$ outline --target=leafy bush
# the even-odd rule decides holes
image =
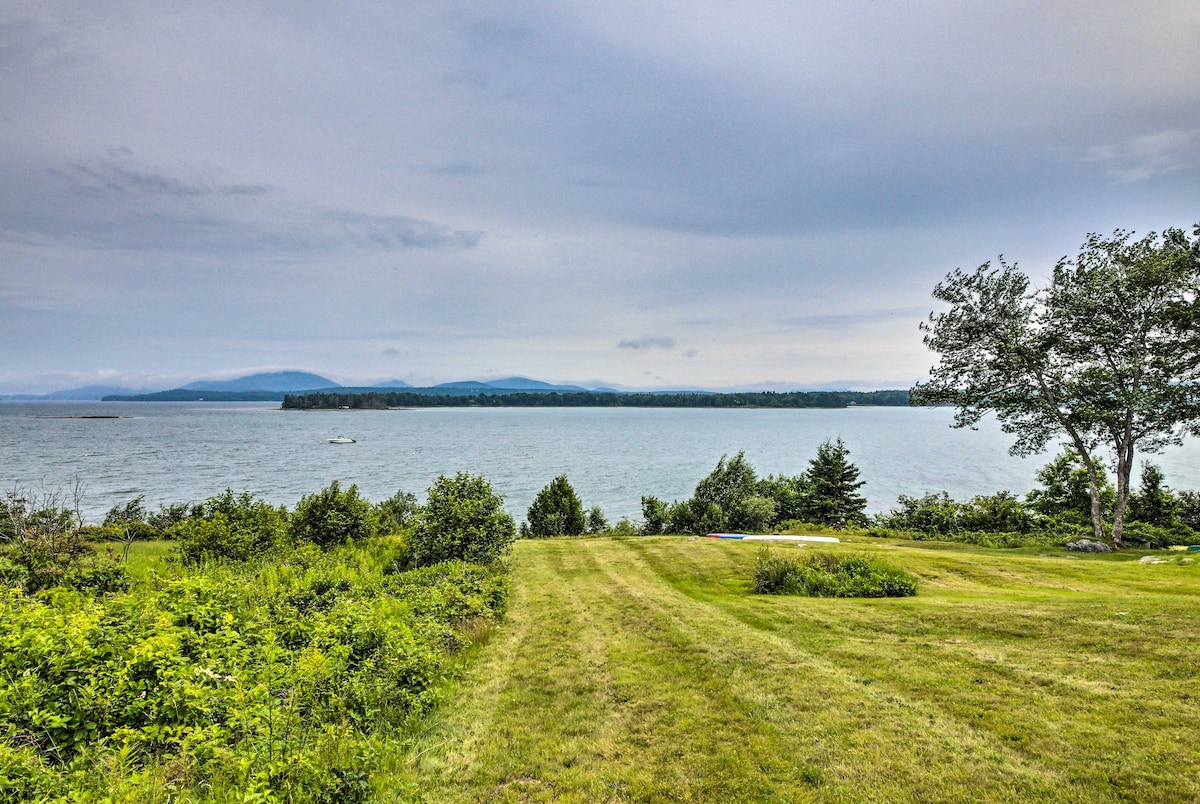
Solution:
[[[179,542],[179,552],[183,562],[192,564],[207,560],[246,560],[266,554],[286,542],[287,517],[284,509],[276,508],[246,492],[236,495],[229,489],[193,507],[188,518],[169,528],[165,535]]]
[[[583,533],[587,524],[581,501],[564,474],[553,480],[536,495],[526,515],[526,522],[522,523],[521,536],[542,537],[561,535],[579,535]]]
[[[669,513],[669,506],[665,501],[653,496],[642,496],[641,501],[642,517],[643,521],[642,532],[647,535],[657,535],[666,532]]]
[[[859,471],[848,459],[848,451],[840,439],[821,444],[807,471],[800,476],[773,475],[760,479],[741,451],[731,458],[724,454],[712,472],[699,482],[692,497],[687,500],[667,503],[653,496],[642,496],[643,532],[647,534],[670,533],[705,533],[721,531],[765,532],[776,528],[781,522],[801,520],[833,528],[844,528],[863,523],[866,501],[857,491],[864,483],[857,480]]]
[[[598,534],[608,532],[609,528],[609,524],[600,506],[594,506],[588,510],[587,519],[587,525],[586,532],[590,534]]]
[[[399,490],[393,496],[375,505],[375,513],[378,523],[378,529],[381,534],[394,534],[408,529],[413,525],[420,510],[420,505],[417,497],[413,493]]]
[[[374,511],[370,503],[360,497],[356,485],[352,485],[344,491],[340,489],[339,482],[335,480],[326,488],[314,494],[304,496],[297,505],[290,522],[290,532],[294,541],[314,543],[323,548],[345,543],[365,540],[372,535],[375,529]]]
[[[369,797],[373,753],[380,737],[426,712],[439,697],[439,687],[455,669],[450,654],[468,643],[456,623],[497,618],[505,600],[504,576],[495,569],[455,562],[385,577],[384,570],[395,560],[389,542],[357,543],[325,552],[308,542],[268,563],[190,565],[99,598],[61,586],[34,596],[0,588],[0,729],[0,800],[141,800],[147,790],[170,789],[170,797],[185,800],[356,801]],[[225,513],[214,512],[201,522],[230,521]]]
[[[421,509],[411,541],[410,563],[414,566],[426,566],[453,559],[458,559],[481,564],[489,564],[502,558],[509,550],[516,534],[514,520],[502,508],[503,500],[484,477],[461,472],[452,477],[440,476],[429,490],[426,504]]]
[[[508,589],[505,574],[491,568],[458,560],[451,560],[389,576],[385,586],[388,591],[411,604],[414,614],[451,623],[458,623],[472,619],[497,617],[504,612]]]
[[[921,497],[899,495],[898,506],[888,513],[876,517],[875,524],[883,529],[904,531],[935,535],[948,535],[961,529],[959,523],[960,506],[944,491],[939,494],[927,494]]]
[[[1177,509],[1177,515],[1180,523],[1196,531],[1200,531],[1200,492],[1192,490],[1176,491]]]
[[[1029,507],[1038,514],[1048,517],[1067,517],[1091,524],[1091,499],[1088,473],[1078,453],[1069,449],[1056,457],[1038,472],[1037,477],[1042,487],[1029,492],[1026,496]],[[1096,469],[1100,488],[1101,506],[1105,516],[1111,516],[1112,506],[1116,495],[1102,466],[1097,465]]]
[[[915,595],[917,588],[916,580],[907,573],[880,560],[863,555],[843,555],[821,552],[809,553],[799,560],[780,557],[764,547],[759,553],[755,572],[753,590],[761,594],[789,594],[820,597],[899,597]]]

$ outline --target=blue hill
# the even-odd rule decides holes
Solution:
[[[225,381],[199,381],[183,386],[182,390],[232,392],[248,392],[257,391],[288,392],[340,388],[339,384],[321,376],[307,372],[283,371],[284,372],[260,373]]]

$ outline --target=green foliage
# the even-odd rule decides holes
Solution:
[[[584,532],[587,524],[582,503],[565,475],[560,475],[553,480],[536,495],[527,513],[526,522],[522,524],[522,536],[541,537],[560,535],[579,535]]]
[[[1158,528],[1171,528],[1180,526],[1179,513],[1179,502],[1174,494],[1164,485],[1165,477],[1159,467],[1153,464],[1148,463],[1143,466],[1140,481],[1140,489],[1138,493],[1131,495],[1129,503],[1129,518]]]
[[[922,325],[926,345],[940,356],[926,383],[919,383],[909,392],[914,405],[953,404],[957,409],[955,426],[974,426],[984,415],[994,414],[1005,431],[1016,436],[1014,454],[1037,454],[1054,438],[1067,438],[1089,472],[1090,505],[1088,515],[1096,538],[1104,537],[1105,513],[1099,504],[1103,486],[1094,473],[1101,449],[1115,456],[1116,487],[1111,531],[1114,544],[1120,548],[1130,478],[1136,449],[1152,452],[1181,441],[1185,433],[1200,434],[1200,308],[1195,301],[1200,291],[1200,223],[1192,241],[1183,230],[1171,229],[1133,241],[1129,232],[1118,231],[1108,238],[1090,234],[1074,260],[1058,260],[1049,287],[1031,293],[1027,276],[1001,258],[997,269],[986,263],[973,272],[954,271],[935,287],[933,297],[951,306]]]
[[[599,534],[609,532],[609,524],[600,506],[597,505],[590,508],[587,514],[587,521],[586,532],[590,534]]]
[[[1091,522],[1091,497],[1089,473],[1083,464],[1078,452],[1069,449],[1062,452],[1038,472],[1037,476],[1042,488],[1031,491],[1027,496],[1027,503],[1031,509],[1042,516],[1067,518],[1084,522]],[[1095,468],[1102,510],[1105,516],[1111,516],[1112,506],[1116,495],[1102,466],[1096,464]]]
[[[805,521],[828,527],[841,528],[863,523],[866,501],[857,491],[864,483],[858,480],[859,469],[848,460],[848,451],[841,439],[821,444],[807,471],[795,477],[773,475],[760,479],[741,451],[732,458],[723,455],[714,470],[699,482],[691,499],[669,503],[652,496],[642,496],[643,532],[647,534],[672,533],[767,532],[785,521]]]
[[[162,536],[170,527],[183,521],[188,518],[190,512],[188,503],[175,503],[167,505],[160,504],[159,509],[155,512],[148,514],[146,521],[152,527]]]
[[[849,452],[840,438],[835,441],[826,441],[820,445],[804,476],[801,519],[811,522],[836,528],[843,528],[866,522],[864,514],[866,500],[858,491],[866,482],[858,480],[860,470],[848,460]]]
[[[174,799],[191,800],[237,794],[238,800],[360,802],[368,797],[378,738],[410,724],[438,700],[440,687],[453,670],[453,654],[469,643],[459,624],[496,619],[504,608],[506,580],[496,569],[456,562],[385,576],[396,555],[390,542],[381,541],[323,550],[307,542],[269,563],[209,563],[128,586],[127,578],[100,598],[60,585],[34,596],[0,588],[0,775],[3,801],[60,797],[64,800],[140,800],[149,790],[171,788]],[[231,521],[222,510],[191,522]]]
[[[958,503],[944,491],[939,494],[930,493],[920,497],[900,495],[897,506],[888,513],[875,517],[875,524],[882,528],[940,536],[947,536],[964,532],[982,532],[1023,534],[1032,532],[1039,524],[1022,503],[1011,493],[1003,491],[993,495],[980,495],[965,503]]]
[[[1196,531],[1200,531],[1200,492],[1192,490],[1176,491],[1177,509],[1177,515],[1181,524]]]
[[[944,491],[939,494],[929,493],[920,497],[900,495],[898,499],[898,506],[888,513],[876,516],[876,524],[882,528],[926,534],[945,535],[959,531],[959,504]]]
[[[419,567],[456,559],[482,564],[489,564],[507,555],[516,534],[513,519],[502,508],[503,499],[484,477],[460,472],[453,477],[440,476],[429,490],[426,504],[422,508],[412,536],[410,560],[413,565]]]
[[[1037,525],[1035,518],[1021,501],[1008,491],[1002,491],[992,495],[979,495],[960,507],[958,519],[959,527],[965,531],[1026,534],[1032,532]]]
[[[378,529],[381,534],[393,534],[407,530],[412,527],[420,510],[420,504],[414,493],[398,490],[393,496],[375,505],[375,515],[378,521]]]
[[[908,573],[881,560],[864,555],[847,555],[821,552],[809,553],[798,559],[783,558],[764,546],[758,553],[753,586],[754,592],[762,594],[788,594],[818,597],[902,597],[916,594],[917,582]]]
[[[13,489],[0,500],[0,586],[31,593],[61,585],[100,594],[121,588],[126,582],[123,569],[115,565],[115,558],[108,554],[97,554],[88,537],[88,531],[81,523],[77,510],[68,509],[64,503],[66,496],[60,492],[23,492]]]
[[[103,522],[104,525],[126,525],[132,523],[144,523],[147,519],[147,512],[144,505],[145,495],[140,495],[123,505],[115,505],[108,511]]]
[[[339,482],[335,480],[326,488],[314,494],[304,496],[298,504],[290,520],[290,531],[293,541],[314,543],[323,548],[345,543],[364,540],[374,534],[376,521],[371,504],[359,496],[357,486],[352,484],[347,490],[340,489]]]
[[[649,535],[658,535],[666,532],[669,513],[669,506],[665,501],[653,496],[642,496],[641,500],[642,518],[642,533]]]
[[[264,555],[285,543],[287,531],[287,518],[285,509],[274,507],[245,491],[236,496],[230,488],[193,507],[188,518],[168,528],[166,536],[178,541],[179,553],[185,563],[193,564],[207,560],[235,560],[242,561]]]
[[[777,519],[775,502],[767,497],[752,495],[738,500],[734,502],[728,516],[727,527],[731,530],[739,532],[761,533],[770,530]]]
[[[716,467],[698,483],[693,495],[694,509],[701,517],[714,505],[718,511],[714,516],[724,525],[724,517],[729,515],[740,501],[749,497],[756,496],[758,478],[753,468],[746,459],[744,451],[739,451],[731,460],[725,454],[720,458]]]

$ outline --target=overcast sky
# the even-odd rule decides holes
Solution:
[[[916,325],[932,310],[931,286],[954,267],[972,267],[1001,254],[1040,278],[1090,232],[1188,227],[1200,218],[1200,10],[1198,2],[894,2],[310,3],[6,2],[0,5],[0,392],[53,390],[93,383],[159,387],[259,370],[306,369],[354,385],[398,378],[415,384],[521,375],[560,382],[648,387],[906,387],[933,365]]]

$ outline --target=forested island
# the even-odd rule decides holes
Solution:
[[[646,407],[669,408],[841,408],[853,406],[908,406],[907,390],[871,391],[706,393],[526,392],[462,394],[437,394],[408,391],[322,392],[283,395],[282,409],[380,409],[414,407]]]

